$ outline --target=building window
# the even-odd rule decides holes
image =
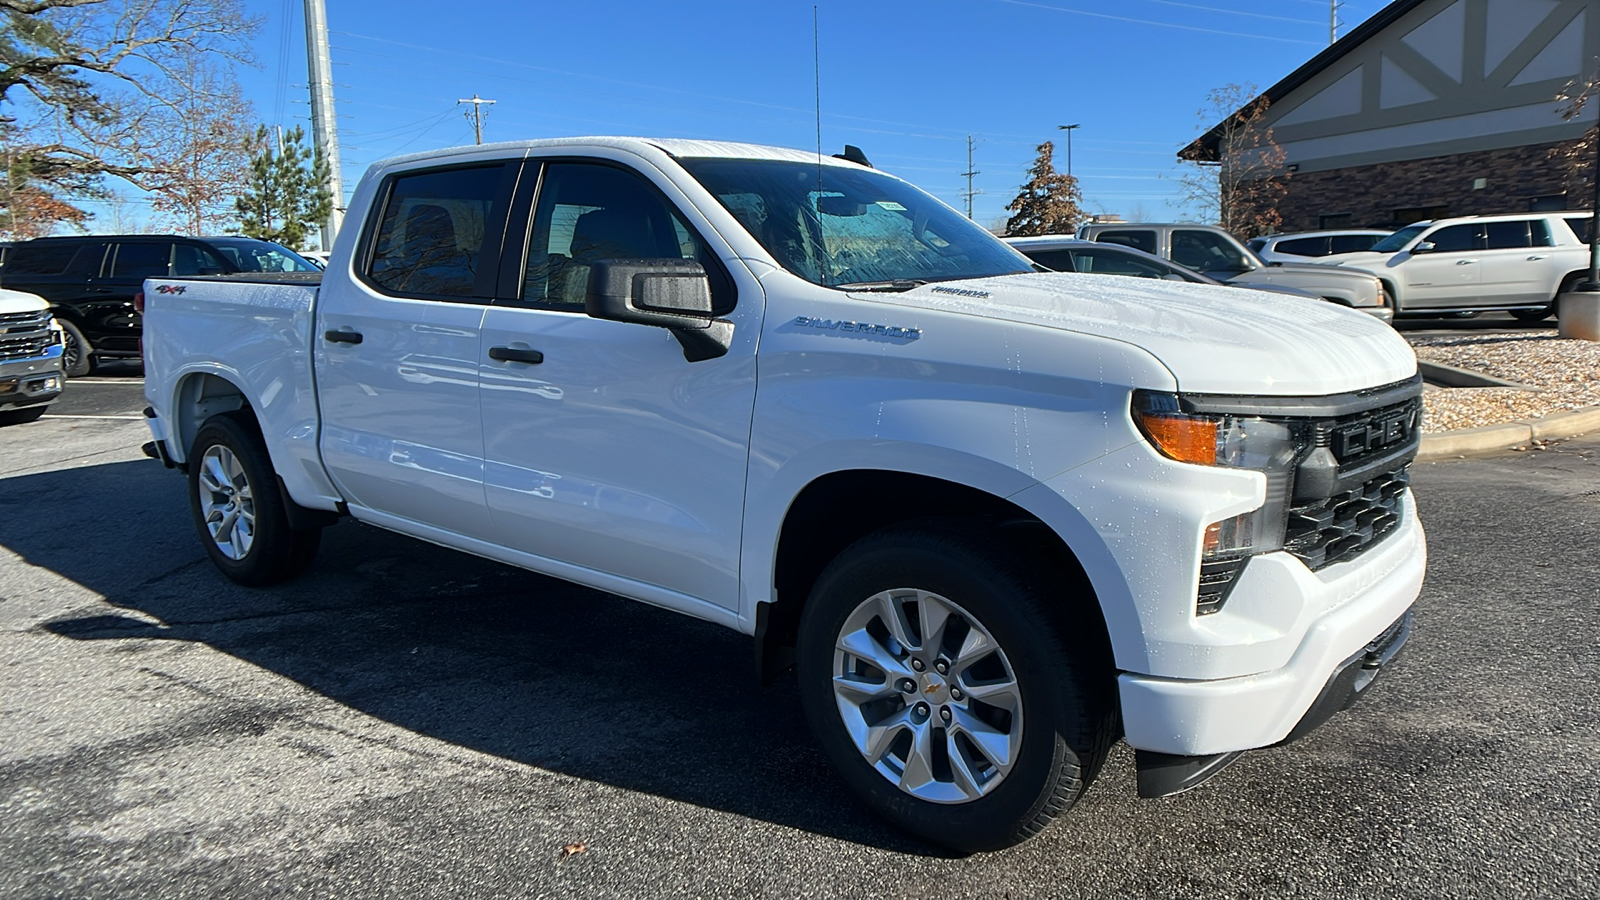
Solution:
[[[1322,215],[1319,219],[1319,230],[1339,230],[1351,228],[1353,217],[1351,213],[1342,213],[1340,214]]]
[[[1566,194],[1561,194],[1530,197],[1528,201],[1528,211],[1533,212],[1563,211],[1568,208]]]
[[[1428,221],[1446,218],[1450,216],[1449,207],[1444,205],[1437,206],[1406,208],[1399,208],[1394,211],[1394,220],[1402,225],[1423,221]]]

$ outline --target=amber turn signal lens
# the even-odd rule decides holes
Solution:
[[[1160,452],[1174,460],[1204,465],[1215,465],[1217,460],[1218,421],[1200,417],[1176,415],[1146,414],[1141,417],[1141,423],[1147,435]]]

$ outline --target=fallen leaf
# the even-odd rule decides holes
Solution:
[[[589,848],[585,842],[568,843],[562,847],[557,857],[562,859],[587,852]]]

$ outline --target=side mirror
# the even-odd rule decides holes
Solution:
[[[1423,241],[1414,246],[1411,251],[1414,254],[1430,253],[1436,251],[1436,245],[1430,241]]]
[[[708,276],[703,266],[694,261],[674,258],[634,259],[597,260],[591,267],[585,304],[587,314],[595,318],[668,328],[681,343],[686,360],[693,362],[724,356],[731,345],[733,322],[715,317]]]

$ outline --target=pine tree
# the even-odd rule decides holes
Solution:
[[[304,131],[299,125],[283,135],[281,149],[274,146],[264,125],[256,132],[246,188],[236,200],[241,232],[247,236],[275,242],[294,250],[301,250],[311,227],[327,219],[332,210],[332,198],[327,188],[328,170],[322,155],[303,145]]]
[[[1053,142],[1047,141],[1037,147],[1038,157],[1029,172],[1029,180],[1022,186],[1018,195],[1004,209],[1014,213],[1005,223],[1006,236],[1027,236],[1051,234],[1072,234],[1085,215],[1081,207],[1081,195],[1076,177],[1056,173],[1053,164]]]

